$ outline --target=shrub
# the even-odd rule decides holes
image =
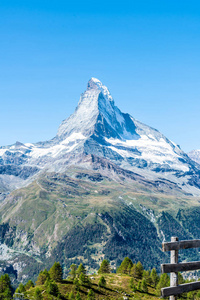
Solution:
[[[101,276],[99,281],[98,284],[99,287],[105,287],[106,285],[106,281],[104,276]]]

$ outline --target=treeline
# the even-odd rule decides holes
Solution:
[[[40,272],[35,283],[30,280],[25,284],[20,283],[15,292],[12,288],[9,276],[7,274],[0,276],[0,300],[23,299],[28,299],[43,300],[50,299],[73,300],[82,300],[80,299],[94,300],[96,296],[96,292],[100,292],[101,289],[113,290],[111,283],[108,287],[107,283],[108,275],[113,275],[109,261],[105,259],[102,262],[98,271],[98,276],[88,276],[85,267],[82,263],[78,266],[74,263],[70,267],[67,279],[63,279],[63,271],[59,262],[55,262],[49,270],[45,269]],[[129,286],[128,291],[135,295],[139,293],[148,294],[151,298],[152,292],[157,296],[160,296],[160,288],[169,286],[170,280],[167,274],[158,275],[155,268],[151,270],[145,270],[141,262],[133,263],[130,258],[126,257],[122,262],[116,272],[118,276],[126,278],[129,282]],[[192,300],[200,299],[200,290],[181,295],[180,299],[185,299]],[[190,282],[185,280],[179,272],[179,284]],[[69,286],[69,282],[71,287],[67,292],[63,288],[65,284]],[[97,280],[95,285],[93,281],[96,277]]]
[[[69,275],[67,279],[72,281],[73,285],[73,288],[71,292],[64,295],[60,294],[58,283],[67,283],[63,279],[63,273],[62,268],[59,262],[55,262],[53,266],[52,266],[48,272],[47,269],[40,272],[36,281],[35,284],[30,280],[24,285],[20,283],[14,294],[15,299],[19,298],[22,299],[29,299],[29,293],[34,287],[34,291],[35,292],[31,293],[31,298],[38,300],[43,300],[43,290],[45,289],[46,294],[50,296],[56,297],[59,299],[80,300],[82,299],[79,290],[81,286],[86,286],[89,288],[91,287],[91,282],[90,278],[86,273],[86,268],[82,263],[78,266],[74,264],[71,265]],[[87,300],[95,300],[95,295],[92,289],[88,290]],[[102,277],[99,282],[99,286],[105,286],[105,279]]]

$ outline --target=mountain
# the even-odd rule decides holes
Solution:
[[[65,172],[70,165],[85,165],[89,168],[96,168],[97,165],[105,163],[105,159],[108,160],[124,170],[137,173],[137,176],[154,181],[161,180],[163,185],[167,185],[172,182],[177,190],[182,192],[196,195],[200,195],[199,167],[175,144],[169,140],[158,131],[136,120],[128,114],[123,113],[116,107],[113,99],[108,89],[99,80],[92,78],[88,83],[86,91],[82,94],[78,105],[74,113],[67,119],[63,121],[58,130],[56,137],[49,141],[35,144],[23,144],[17,141],[15,145],[0,148],[0,167],[2,186],[2,191],[12,190],[25,185],[35,178],[35,175],[44,171],[61,172]]]
[[[200,165],[194,161],[176,145],[155,129],[141,123],[126,113],[122,113],[115,103],[108,89],[97,79],[91,78],[85,91],[81,96],[75,112],[67,119],[62,122],[55,137],[51,140],[34,144],[17,142],[13,145],[0,147],[0,260],[2,264],[2,272],[9,270],[17,280],[27,280],[29,275],[34,278],[42,266],[49,267],[55,259],[62,263],[65,273],[72,262],[87,262],[91,271],[96,269],[104,257],[110,259],[113,267],[117,267],[126,255],[134,261],[141,260],[146,267],[159,267],[160,262],[167,259],[167,255],[162,253],[160,249],[162,240],[176,234],[182,239],[198,237],[200,217],[199,201],[200,197]],[[196,258],[199,254],[195,249],[191,254]]]

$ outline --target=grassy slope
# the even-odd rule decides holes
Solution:
[[[123,300],[125,295],[130,295],[130,299],[159,299],[156,293],[156,290],[149,286],[148,287],[148,293],[138,292],[140,291],[132,292],[129,286],[130,279],[131,277],[127,275],[109,274],[104,274],[106,281],[106,288],[98,288],[98,282],[101,275],[92,275],[93,278],[91,287],[87,286],[81,286],[79,290],[81,295],[81,299],[86,300],[88,291],[91,288],[95,293],[95,299],[103,300],[104,299],[116,299]],[[63,283],[58,283],[59,290],[63,298],[67,299],[66,294],[72,291],[76,294],[76,290],[71,281],[67,280],[64,280]],[[39,286],[42,292],[44,300],[56,299],[56,297],[51,296],[47,294],[44,286]],[[32,298],[34,294],[35,288],[32,288],[28,293],[28,299]]]

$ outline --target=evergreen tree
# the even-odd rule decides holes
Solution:
[[[159,276],[158,276],[155,268],[153,268],[150,275],[152,283],[152,286],[155,288],[158,283],[159,279]]]
[[[185,281],[181,273],[179,271],[178,274],[178,284],[182,284],[186,282]]]
[[[131,267],[130,275],[134,278],[138,280],[142,279],[143,273],[143,267],[141,263],[141,262],[136,263],[138,264],[133,264],[132,269]]]
[[[138,279],[142,279],[143,273],[143,267],[140,261],[136,264],[136,269],[137,277]]]
[[[130,275],[135,279],[137,279],[137,273],[136,268],[136,264],[133,264],[133,265],[130,271]]]
[[[34,299],[37,300],[42,300],[43,299],[41,291],[37,286],[34,293]]]
[[[36,286],[43,285],[47,279],[51,279],[50,278],[49,272],[45,269],[46,270],[41,271],[38,276],[36,283]]]
[[[144,278],[142,279],[141,288],[144,293],[147,293],[148,291],[148,289],[147,284],[145,279]]]
[[[142,276],[146,281],[147,285],[151,285],[152,283],[152,281],[150,275],[150,271],[148,270],[149,271],[144,270],[143,272],[143,276]]]
[[[0,293],[4,292],[6,290],[4,289],[11,288],[11,283],[10,278],[8,274],[5,274],[1,276],[0,279]]]
[[[134,284],[134,280],[135,279],[131,278],[129,284],[130,287],[133,292],[135,292],[137,289],[135,283]]]
[[[33,287],[34,287],[34,284],[32,280],[30,280],[26,283],[25,288],[27,290],[28,290]]]
[[[7,300],[13,299],[12,298],[12,290],[10,278],[8,274],[5,274],[0,277],[0,299]]]
[[[196,299],[195,294],[195,292],[191,291],[192,292],[188,292],[187,295],[187,300],[192,300]]]
[[[81,300],[81,297],[79,292],[77,292],[75,300]]]
[[[74,285],[76,290],[80,289],[79,288],[79,282],[78,278],[75,278],[73,282],[73,286]]]
[[[126,274],[130,274],[130,271],[133,265],[133,264],[132,260],[128,257],[124,258],[124,259],[121,264],[117,271],[117,273]]]
[[[99,274],[110,273],[111,271],[111,269],[110,264],[108,260],[104,259],[101,264],[100,269],[98,271]]]
[[[46,288],[46,292],[51,295],[56,296],[56,297],[59,296],[60,292],[59,294],[59,290],[57,284],[53,281],[49,280],[47,280]]]
[[[3,293],[0,294],[0,299],[5,300],[9,300],[14,299],[12,297],[12,293],[10,288],[6,288]]]
[[[106,285],[106,281],[104,276],[101,276],[99,280],[98,285],[100,287],[105,287]]]
[[[200,291],[197,291],[197,296],[196,294],[198,300],[199,298],[200,300]],[[198,280],[199,280],[199,279],[198,278]]]
[[[79,277],[81,273],[86,274],[86,270],[82,263],[81,263],[76,271],[76,273],[78,276]]]
[[[62,281],[63,271],[62,273],[62,268],[59,262],[55,262],[53,266],[51,267],[49,271],[50,277],[50,278],[56,282],[58,282]]]
[[[20,293],[24,294],[26,291],[25,287],[21,282],[15,292],[16,293]]]
[[[85,283],[85,274],[81,273],[79,277],[79,283],[80,285],[84,285]]]
[[[162,294],[161,293],[161,288],[168,287],[170,284],[170,280],[169,276],[165,273],[166,274],[162,274],[160,277],[160,279],[157,285],[157,289],[156,287],[158,295]]]
[[[70,267],[70,271],[69,274],[71,279],[74,280],[75,276],[76,278],[77,265],[76,264],[72,264]]]
[[[90,285],[91,283],[89,278],[86,274],[82,273],[81,273],[79,277],[79,284],[82,285]]]
[[[95,295],[93,291],[93,290],[90,289],[87,296],[87,300],[95,300]]]
[[[141,291],[141,281],[139,281],[137,286],[137,290],[140,291]]]
[[[68,298],[70,300],[75,300],[75,297],[73,292],[71,291]]]

